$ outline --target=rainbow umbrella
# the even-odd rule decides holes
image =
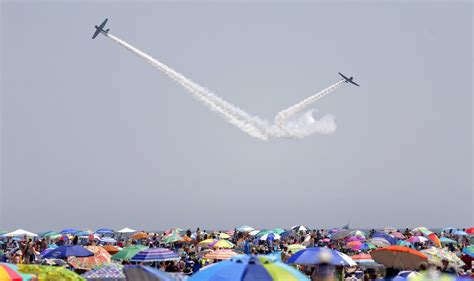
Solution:
[[[4,281],[8,281],[13,280],[11,281],[31,280],[32,278],[31,274],[26,274],[19,272],[18,266],[13,264],[7,263],[0,263],[0,280]]]
[[[265,281],[277,280],[282,281],[291,281],[310,280],[304,274],[288,265],[284,264],[266,256],[253,256],[239,255],[241,256],[236,256],[227,261],[223,261],[204,268],[193,275],[187,280],[192,281],[208,281],[212,280],[227,281],[254,280]]]
[[[177,232],[171,232],[171,233],[163,238],[161,242],[168,244],[176,242],[181,240],[184,238]]]
[[[79,269],[84,269],[88,270],[100,267],[100,266],[107,265],[111,263],[111,256],[104,248],[97,246],[87,246],[85,247],[95,255],[88,257],[68,257],[68,261],[74,268]]]
[[[227,240],[219,240],[215,242],[214,242],[208,245],[216,249],[219,248],[233,248],[235,245],[231,242]]]

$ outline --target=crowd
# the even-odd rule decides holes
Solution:
[[[379,230],[352,230],[347,227],[327,230],[323,229],[310,229],[302,225],[287,229],[274,229],[258,230],[245,226],[226,231],[218,231],[171,229],[164,232],[152,232],[138,231],[116,232],[111,230],[87,231],[70,230],[33,235],[10,235],[6,233],[0,236],[1,261],[5,263],[18,264],[43,264],[63,266],[80,273],[100,267],[100,263],[87,268],[79,268],[70,262],[71,257],[56,259],[45,258],[47,252],[65,245],[81,245],[88,249],[100,247],[110,250],[110,261],[124,265],[135,264],[145,264],[176,275],[191,276],[212,265],[239,255],[258,256],[265,255],[271,257],[274,261],[288,264],[313,280],[381,280],[401,278],[405,275],[429,274],[433,276],[445,274],[455,277],[472,277],[473,263],[472,243],[474,239],[473,229],[464,229],[446,228],[435,232],[423,227],[401,230],[390,228]],[[171,255],[167,258],[137,258],[120,256],[120,251],[137,248],[146,251],[152,249],[167,249]],[[297,259],[305,256],[298,252],[313,249],[323,249],[340,254],[343,258],[347,257],[348,264],[334,263],[330,255],[325,256],[324,250],[312,259],[316,261],[312,264],[299,263]],[[389,249],[419,255],[421,260],[412,265],[408,256],[402,258],[400,265],[389,264],[379,256]],[[211,256],[216,253],[223,256]]]

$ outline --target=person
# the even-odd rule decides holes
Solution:
[[[455,268],[449,265],[449,261],[447,259],[443,259],[442,262],[441,272],[449,274],[456,274],[456,272]]]

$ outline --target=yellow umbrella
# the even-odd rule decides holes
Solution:
[[[229,239],[230,237],[231,236],[225,233],[220,233],[219,236],[220,239]]]
[[[210,244],[216,241],[217,240],[211,239],[206,239],[204,240],[199,242],[197,245],[201,247],[208,247],[209,245]]]
[[[233,248],[234,246],[235,245],[231,242],[227,240],[220,240],[216,242],[215,243],[210,245],[211,246],[216,249],[221,248]]]

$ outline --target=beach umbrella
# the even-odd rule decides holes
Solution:
[[[238,230],[236,231],[243,232],[250,232],[255,230],[254,228],[250,226],[244,225],[245,226],[241,226],[236,228]]]
[[[336,240],[343,239],[350,236],[351,234],[351,230],[346,229],[342,229],[335,233],[330,236],[331,240]]]
[[[87,246],[86,248],[90,251],[94,253],[94,255],[89,257],[68,257],[68,261],[74,268],[79,269],[84,269],[88,270],[93,269],[99,267],[103,265],[107,265],[111,263],[111,256],[104,248],[97,246]]]
[[[171,228],[167,230],[163,233],[166,235],[168,235],[172,233],[176,233],[180,234],[179,233],[184,231],[183,229],[179,228]]]
[[[393,233],[398,232],[398,229],[397,229],[393,227],[387,227],[382,231],[388,234],[392,234]]]
[[[209,247],[211,243],[212,244],[216,242],[218,241],[214,239],[206,239],[201,241],[197,244],[197,246],[204,247]]]
[[[273,233],[268,233],[270,234],[267,234],[260,236],[260,240],[264,241],[275,240],[280,240],[281,238],[281,236],[277,234]]]
[[[4,234],[3,236],[10,237],[17,237],[22,236],[35,237],[39,235],[35,233],[34,233],[21,229],[17,229],[17,230]]]
[[[104,243],[115,243],[117,242],[116,239],[109,237],[103,237],[98,240]]]
[[[357,245],[352,248],[352,250],[362,250],[362,251],[366,250],[370,250],[378,248],[374,245],[369,243],[360,243],[362,244]]]
[[[357,264],[367,267],[383,267],[383,265],[376,263],[372,258],[370,254],[367,254],[363,253],[361,254],[350,256]]]
[[[122,229],[117,231],[117,233],[132,233],[136,232],[136,230],[126,227]]]
[[[94,253],[83,247],[79,245],[64,245],[50,251],[43,256],[43,258],[66,258],[71,256],[78,257],[87,257],[92,256],[95,254]]]
[[[471,234],[469,235],[474,235],[474,227],[470,228],[469,227],[466,231],[466,233]]]
[[[204,268],[193,275],[187,280],[192,281],[211,281],[215,280],[224,281],[238,281],[242,280],[249,281],[253,280],[264,281],[278,280],[281,281],[291,281],[310,280],[304,274],[288,265],[274,260],[265,256],[253,256],[239,255],[241,256],[236,256],[227,261],[223,261]]]
[[[114,231],[110,229],[105,228],[102,228],[97,230],[94,232],[97,234],[103,235],[106,234],[114,234]]]
[[[377,232],[372,235],[372,238],[382,238],[384,239],[392,245],[395,245],[397,241],[395,241],[397,240],[388,234],[384,232]]]
[[[354,230],[350,232],[350,236],[355,237],[365,238],[366,237],[366,233],[364,231],[358,230]]]
[[[452,239],[450,239],[446,237],[441,237],[440,240],[441,243],[444,244],[458,244],[458,242]]]
[[[249,235],[254,236],[255,236],[262,230],[253,230],[249,232]]]
[[[0,280],[5,281],[15,281],[30,280],[32,279],[32,275],[23,273],[19,271],[18,266],[13,264],[7,263],[0,263]]]
[[[436,246],[441,247],[441,242],[437,235],[435,233],[431,233],[427,235],[428,237]]]
[[[66,228],[68,229],[64,229],[59,232],[63,235],[68,234],[75,234],[77,231],[78,233],[78,231],[72,228]]]
[[[357,236],[349,236],[351,237],[346,237],[345,240],[346,242],[350,242],[354,241],[361,242],[366,240],[366,238],[365,237]]]
[[[385,238],[380,237],[376,237],[371,239],[367,242],[369,243],[376,246],[377,247],[386,247],[391,245],[392,244],[385,239]]]
[[[193,241],[193,240],[192,238],[187,236],[187,235],[182,236],[182,239],[177,242],[185,243],[189,243]]]
[[[474,258],[474,245],[473,245],[463,248],[462,252],[467,255],[471,257],[472,258]]]
[[[225,233],[220,233],[219,236],[220,239],[229,239],[231,236]]]
[[[401,246],[412,247],[413,247],[413,244],[409,242],[404,240],[401,240],[397,242],[397,245]]]
[[[139,252],[143,250],[148,248],[148,247],[141,245],[133,245],[124,248],[117,253],[112,256],[112,259],[117,260],[123,260],[127,261],[129,260]]]
[[[359,246],[363,243],[359,241],[351,241],[347,243],[346,242],[345,248],[351,249],[352,248],[357,247],[355,246]]]
[[[161,271],[161,270],[152,267],[140,265],[126,265],[123,270],[127,280],[132,280],[155,281],[177,281],[183,279],[177,276],[180,275],[173,275],[170,273]]]
[[[456,230],[451,233],[458,236],[468,236],[470,235],[466,232],[461,230]]]
[[[401,240],[406,238],[405,235],[400,232],[391,232],[393,233],[389,234],[391,236],[396,239],[397,239]]]
[[[105,245],[101,247],[109,253],[109,254],[113,255],[119,252],[121,250],[115,246],[111,245]]]
[[[52,238],[60,237],[61,235],[60,233],[52,231],[48,231],[48,232],[43,233],[40,235],[41,237]]]
[[[452,233],[452,232],[457,230],[457,228],[451,227],[446,227],[448,228],[444,228],[440,231],[442,232],[447,233]]]
[[[306,249],[306,246],[299,244],[291,244],[285,247],[289,248],[288,249],[288,251],[292,254],[296,253],[301,250]]]
[[[417,227],[411,230],[412,234],[417,235],[417,236],[424,235],[426,233],[428,234],[432,232],[427,228],[425,227]]]
[[[315,247],[311,247],[299,251],[293,255],[288,259],[288,263],[293,263],[301,265],[314,265],[322,263],[326,263],[334,265],[343,266],[355,266],[356,264],[350,257],[338,251],[327,248]]]
[[[296,234],[293,231],[289,230],[291,231],[286,231],[280,234],[281,237],[284,238],[291,237],[295,237]]]
[[[371,253],[372,258],[378,263],[385,265],[387,267],[392,267],[397,269],[408,270],[413,270],[417,269],[419,264],[424,261],[427,261],[427,256],[420,252],[410,248],[402,246],[390,246],[374,250]]]
[[[93,281],[92,280],[96,281],[101,280],[126,281],[126,277],[123,271],[123,266],[118,264],[111,264],[100,268],[89,271],[83,274],[82,277],[87,278],[85,279]]]
[[[280,234],[284,232],[285,232],[285,230],[280,228],[275,228],[270,231],[273,233]]]
[[[407,241],[411,243],[423,243],[428,241],[429,239],[425,237],[421,236],[413,236],[411,237],[407,240]]]
[[[231,229],[225,232],[225,233],[231,236],[233,236],[235,234],[235,230],[233,229]]]
[[[53,266],[39,265],[27,264],[23,264],[18,266],[20,272],[34,275],[36,278],[35,280],[67,281],[83,281],[87,280],[76,273],[61,266]]]
[[[291,226],[291,230],[299,232],[300,231],[307,231],[309,228],[303,225],[296,225],[292,227]]]
[[[169,249],[165,248],[149,248],[140,251],[130,259],[130,261],[135,262],[147,262],[162,261],[175,260],[179,260],[180,258],[177,254]]]
[[[172,232],[168,235],[164,236],[162,240],[160,241],[163,243],[168,244],[176,242],[182,240],[182,236],[177,232]]]
[[[235,246],[232,242],[222,239],[224,240],[219,240],[208,245],[211,247],[216,248],[214,249],[223,248],[233,248]]]
[[[442,261],[442,260],[446,260],[448,261],[450,266],[457,268],[465,265],[463,261],[452,252],[444,249],[433,247],[430,248],[425,250],[420,251],[428,257],[428,263],[438,266],[443,266]]]
[[[227,260],[234,256],[238,255],[237,253],[232,250],[228,249],[219,249],[208,253],[205,255],[204,256],[205,259],[222,260]]]
[[[131,238],[135,240],[144,239],[148,238],[148,234],[144,232],[138,232],[140,233],[136,233],[131,236]]]

